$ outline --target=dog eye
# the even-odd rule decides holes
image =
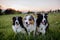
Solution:
[[[23,19],[26,20],[26,18]]]
[[[30,22],[32,19],[29,19]]]
[[[44,17],[46,17],[45,15]]]

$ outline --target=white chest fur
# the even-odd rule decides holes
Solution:
[[[25,33],[25,30],[23,28],[22,29],[20,25],[13,25],[12,28],[15,33],[21,32]]]
[[[36,27],[34,25],[30,25],[27,27],[27,31],[30,32],[34,31]]]
[[[41,23],[38,29],[38,32],[42,32],[40,33],[45,34],[46,30],[45,30],[47,26],[42,24],[43,23]]]

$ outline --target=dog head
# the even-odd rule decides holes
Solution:
[[[31,24],[34,24],[34,17],[32,15],[28,15],[24,18],[24,22],[26,25],[27,26]]]
[[[37,21],[36,21],[38,26],[39,25],[40,25],[41,22],[43,25],[46,25],[47,21],[48,14],[37,14]]]
[[[22,22],[22,17],[13,17],[12,21],[13,19],[13,25],[20,25]]]

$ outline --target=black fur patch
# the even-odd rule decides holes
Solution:
[[[15,18],[17,17],[13,17],[13,25],[15,25],[15,21],[18,20],[21,27],[25,29],[26,33],[27,31],[27,30],[24,26],[23,24],[22,17],[18,17],[18,19]]]

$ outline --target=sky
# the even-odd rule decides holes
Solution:
[[[28,10],[33,11],[47,11],[53,9],[51,10],[60,9],[60,0],[0,0],[0,5],[2,5],[2,8],[12,8],[17,10],[28,11]]]

